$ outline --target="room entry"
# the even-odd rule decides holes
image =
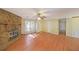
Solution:
[[[63,19],[59,19],[59,34],[66,35],[66,19],[64,17]]]

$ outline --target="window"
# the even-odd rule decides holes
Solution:
[[[36,29],[37,27],[37,22],[34,20],[27,20],[29,21],[25,21],[25,32],[28,33],[33,33],[37,31]]]

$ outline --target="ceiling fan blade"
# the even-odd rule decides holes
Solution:
[[[32,18],[34,17],[35,18],[40,18],[38,17],[43,18],[48,18],[46,17],[50,14],[47,13],[51,10],[49,8],[49,10],[45,8],[35,8],[33,9],[34,11]]]

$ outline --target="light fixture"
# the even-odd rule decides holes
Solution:
[[[37,20],[41,20],[40,16],[39,18],[38,16]]]

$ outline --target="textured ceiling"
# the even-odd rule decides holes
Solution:
[[[4,10],[6,10],[24,18],[24,19],[36,19],[37,18],[37,15],[36,15],[39,11],[42,12],[43,14],[45,14],[46,17],[46,19],[61,18],[71,14],[70,13],[72,14],[74,10],[74,14],[75,12],[79,14],[78,11],[79,11],[79,9],[77,8],[75,9],[75,8],[3,8]],[[77,11],[77,12],[76,11]]]

